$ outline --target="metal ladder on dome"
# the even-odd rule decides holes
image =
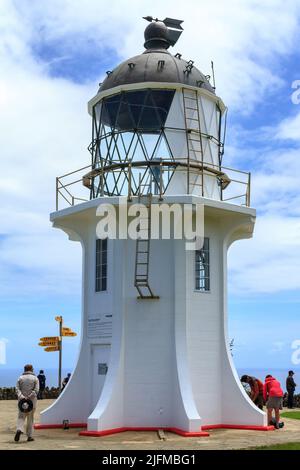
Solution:
[[[138,238],[136,241],[135,273],[134,281],[134,285],[139,293],[138,299],[159,299],[159,296],[155,296],[149,284],[149,273],[150,251],[151,225],[151,212],[152,194],[150,193],[146,195],[148,200],[147,207],[147,218],[140,218],[140,220],[147,220],[147,238]]]
[[[196,187],[200,187],[201,196],[204,196],[204,185],[203,162],[204,156],[201,130],[199,106],[197,90],[183,88],[183,103],[187,145],[188,159],[188,165],[187,182],[188,194],[191,194]],[[191,182],[191,170],[190,166],[191,160],[191,154],[194,154],[196,162],[202,164],[201,177],[201,183],[195,182],[198,178],[196,175],[195,181]],[[198,123],[195,127],[190,126],[193,123]],[[199,147],[195,149],[195,145]]]

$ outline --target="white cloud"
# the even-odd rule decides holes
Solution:
[[[255,293],[272,293],[300,289],[300,202],[299,185],[300,163],[300,148],[292,149],[281,147],[266,150],[262,147],[260,151],[256,150],[256,165],[252,175],[252,206],[259,208],[253,239],[237,242],[231,249],[229,253],[230,283],[232,291],[246,296]],[[276,147],[276,130],[275,128],[272,142]],[[238,147],[233,152],[238,154]]]
[[[72,246],[65,236],[52,228],[49,219],[49,212],[54,210],[55,198],[55,177],[59,174],[81,166],[83,162],[88,163],[88,153],[86,149],[90,138],[90,120],[86,110],[86,102],[93,92],[94,87],[86,85],[77,85],[66,80],[50,78],[43,67],[35,61],[30,51],[31,27],[12,7],[12,2],[3,2],[1,6],[1,22],[5,25],[0,34],[1,73],[0,78],[0,129],[1,167],[0,196],[2,203],[0,207],[1,233],[5,238],[0,238],[1,288],[2,298],[14,296],[31,298],[33,293],[68,292],[80,289],[80,248]]]
[[[253,293],[272,293],[284,291],[300,289],[300,220],[293,217],[273,216],[264,216],[258,218],[253,239],[244,241],[238,242],[232,247],[229,253],[230,267],[230,282],[232,291],[240,294],[249,295],[253,295]]]
[[[300,110],[295,116],[289,117],[283,120],[278,127],[276,137],[280,139],[298,141],[299,143],[300,139]]]

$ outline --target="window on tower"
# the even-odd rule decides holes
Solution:
[[[107,239],[96,239],[96,271],[95,288],[96,292],[107,291]]]
[[[205,237],[202,248],[200,250],[196,250],[195,255],[195,290],[204,292],[210,291],[210,267],[209,244],[209,238]]]

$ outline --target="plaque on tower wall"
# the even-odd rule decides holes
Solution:
[[[111,338],[112,334],[112,314],[104,313],[100,314],[90,314],[88,317],[88,338],[96,338],[101,339]]]

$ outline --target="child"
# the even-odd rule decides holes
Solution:
[[[281,388],[280,383],[275,378],[270,375],[266,375],[263,391],[264,398],[267,402],[268,424],[272,424],[272,411],[274,408],[275,414],[275,425],[276,429],[279,429],[280,415],[280,409],[282,409],[283,399],[283,392]]]

